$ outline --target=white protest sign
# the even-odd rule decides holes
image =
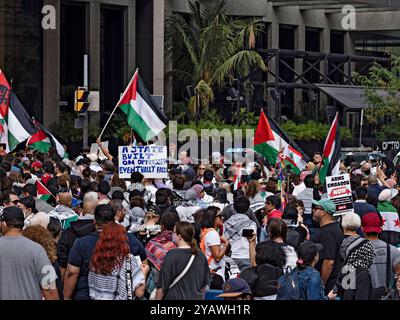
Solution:
[[[352,193],[350,182],[350,178],[348,174],[341,174],[343,175],[331,176],[326,177],[326,184],[328,197],[332,200],[336,207],[336,211],[335,215],[341,215],[347,213],[354,212]]]
[[[119,146],[119,178],[123,179],[130,178],[132,172],[139,172],[143,174],[145,178],[168,178],[167,157],[167,146],[161,146],[151,145],[149,146]]]
[[[90,150],[90,154],[97,154],[100,160],[104,160],[107,159],[107,158],[102,151],[97,143],[92,143]],[[107,149],[108,149],[109,142],[107,141],[103,142],[102,141],[103,146]]]

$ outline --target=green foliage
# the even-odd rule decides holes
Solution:
[[[297,124],[290,120],[281,125],[282,130],[286,132],[290,137],[296,140],[325,140],[330,128],[330,125],[317,122],[313,121],[309,121],[304,123]],[[346,128],[340,127],[341,138],[343,139],[352,138],[352,134],[350,130]]]
[[[241,128],[252,127],[256,127],[259,119],[258,115],[257,117],[254,112],[249,112],[244,108],[240,108],[238,112],[237,110],[233,115],[232,119],[232,123],[239,123],[239,124]]]
[[[376,63],[370,68],[367,75],[361,75],[356,72],[353,76],[356,83],[367,88],[365,91],[366,101],[369,107],[365,112],[365,116],[368,122],[375,124],[381,124],[384,117],[389,115],[391,120],[395,122],[400,119],[400,97],[399,93],[400,89],[400,78],[398,75],[400,72],[400,57],[392,56],[392,60],[393,66],[392,70],[382,67],[380,64]]]
[[[237,77],[244,77],[259,68],[265,71],[267,68],[261,56],[254,49],[256,36],[263,30],[261,21],[253,19],[241,19],[229,17],[226,13],[224,0],[216,1],[211,4],[201,4],[199,0],[189,1],[190,16],[175,14],[167,18],[165,26],[165,54],[173,61],[173,70],[167,74],[169,80],[173,82],[175,87],[182,88],[194,83],[199,95],[201,113],[207,114],[209,105],[214,99],[214,90],[224,85],[226,78],[231,80]],[[194,115],[195,111],[195,99],[191,98],[189,102],[189,109]]]
[[[382,125],[376,135],[379,140],[400,140],[400,119],[396,119],[395,121],[391,123],[386,125]]]

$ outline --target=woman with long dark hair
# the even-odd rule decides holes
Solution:
[[[165,257],[160,270],[159,280],[157,284],[156,300],[203,300],[206,288],[210,283],[210,273],[207,260],[203,253],[198,248],[194,236],[195,231],[193,225],[188,222],[177,222],[174,229],[174,240],[178,248],[169,250]]]
[[[212,289],[221,290],[223,282],[225,281],[225,255],[228,250],[229,244],[228,240],[220,236],[217,230],[223,227],[223,217],[219,208],[217,207],[210,207],[204,211],[201,222],[200,248],[205,255],[212,275],[212,281],[210,287]]]
[[[124,227],[114,222],[110,222],[104,226],[94,249],[90,264],[90,269],[88,277],[89,290],[91,298],[97,300],[131,300],[143,297],[145,289],[145,279],[149,271],[148,265],[139,265],[135,257],[131,254],[126,231]]]

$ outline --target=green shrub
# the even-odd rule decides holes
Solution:
[[[283,131],[284,131],[292,138],[296,140],[325,140],[330,128],[330,125],[317,122],[311,120],[305,123],[297,124],[290,120],[281,125]],[[352,138],[352,134],[350,130],[346,128],[341,127],[340,130],[341,138],[344,139]]]

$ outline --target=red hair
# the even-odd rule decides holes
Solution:
[[[112,222],[105,225],[96,244],[91,261],[91,270],[99,274],[107,275],[111,274],[113,270],[116,266],[121,267],[124,260],[130,252],[130,248],[128,243],[128,239],[125,228],[115,222]]]

